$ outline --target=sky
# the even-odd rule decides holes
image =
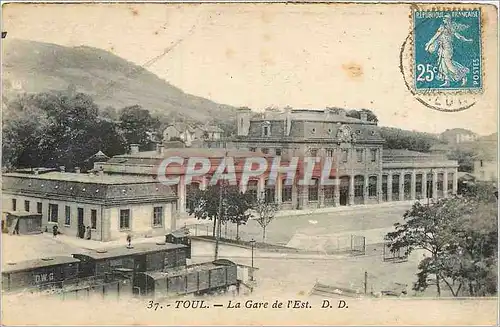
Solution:
[[[3,7],[3,31],[7,31],[9,37],[73,46],[85,45],[104,49],[136,64],[144,65],[175,44],[169,52],[145,68],[186,92],[232,106],[247,106],[259,112],[269,106],[320,109],[330,106],[352,109],[365,108],[373,110],[379,119],[379,125],[436,133],[452,128],[465,128],[482,135],[497,132],[498,89],[497,16],[493,8],[483,8],[483,60],[486,71],[484,78],[485,90],[472,108],[459,112],[442,112],[428,108],[416,100],[405,86],[399,66],[400,48],[410,29],[410,6],[398,4],[201,4],[35,4],[10,4]]]

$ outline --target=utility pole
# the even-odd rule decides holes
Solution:
[[[222,216],[224,211],[223,211],[224,189],[224,183],[225,179],[220,181],[219,194],[219,202],[218,213],[216,223],[216,236],[214,260],[217,260],[219,255],[219,245],[221,232]],[[225,161],[228,154],[227,150],[225,154],[225,156],[221,159]]]
[[[365,271],[364,276],[364,293],[367,294],[367,289],[368,275],[367,271]]]

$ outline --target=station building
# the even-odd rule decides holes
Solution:
[[[176,229],[177,197],[174,190],[169,186],[159,183],[148,176],[116,175],[109,175],[101,173],[85,173],[53,172],[41,173],[37,171],[33,173],[9,173],[3,174],[2,189],[2,211],[11,212],[37,213],[42,215],[42,228],[52,231],[52,227],[57,224],[59,231],[63,234],[84,238],[86,226],[91,227],[91,240],[108,241],[118,239],[125,239],[127,234],[146,236],[164,235],[168,232]]]
[[[231,157],[237,162],[249,157],[260,156],[269,161],[279,156],[283,165],[293,157],[331,157],[334,164],[330,177],[336,181],[335,185],[321,185],[318,175],[313,175],[314,185],[303,186],[296,183],[287,186],[283,181],[284,175],[279,174],[277,181],[273,184],[267,182],[268,172],[242,186],[242,191],[248,191],[280,204],[281,209],[296,210],[319,208],[333,206],[346,206],[397,201],[435,199],[457,193],[458,161],[451,161],[441,154],[422,153],[405,150],[384,149],[384,143],[376,123],[367,120],[366,114],[362,114],[360,119],[348,117],[344,109],[330,108],[323,110],[287,110],[283,112],[270,111],[257,116],[247,108],[238,111],[238,135],[229,139],[205,142],[205,148],[170,149],[159,146],[156,151],[140,152],[137,145],[131,145],[131,153],[116,156],[104,163],[96,163],[95,168],[107,174],[124,174],[157,176],[159,164],[167,157],[180,156],[187,161],[189,157],[198,156],[209,158],[212,163],[216,164],[226,156]],[[189,195],[193,190],[206,187],[210,176],[195,178],[187,186],[185,182],[186,172],[182,167],[174,167],[167,171],[167,175],[181,177],[176,189],[178,197],[178,207],[181,214],[185,213]]]

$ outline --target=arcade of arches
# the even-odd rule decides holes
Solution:
[[[381,202],[401,201],[442,198],[457,192],[457,176],[456,169],[396,170],[385,170],[380,174],[359,174],[338,176],[334,180],[334,185],[320,185],[319,180],[314,180],[314,185],[303,186],[299,185],[286,185],[283,179],[278,179],[275,184],[269,183],[264,177],[257,180],[250,180],[247,186],[242,188],[242,192],[251,192],[254,197],[262,196],[269,202],[276,202],[280,204],[281,209],[300,209],[383,203]],[[206,181],[192,183],[179,192],[179,199],[181,203],[181,208],[187,208],[191,194],[196,190],[205,187]]]

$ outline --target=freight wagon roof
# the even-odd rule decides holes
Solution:
[[[35,259],[33,260],[29,260],[18,262],[7,263],[3,265],[2,270],[2,274],[9,273],[24,271],[34,269],[47,267],[66,264],[77,263],[80,261],[75,258],[67,256],[55,256],[55,257]]]
[[[87,251],[76,254],[79,255],[84,255],[89,257],[92,259],[97,260],[134,255],[145,254],[164,251],[182,248],[186,248],[187,246],[182,244],[162,243],[159,244],[155,243],[141,243],[133,245],[133,248],[127,248],[126,246],[120,247],[103,249],[101,250]]]

